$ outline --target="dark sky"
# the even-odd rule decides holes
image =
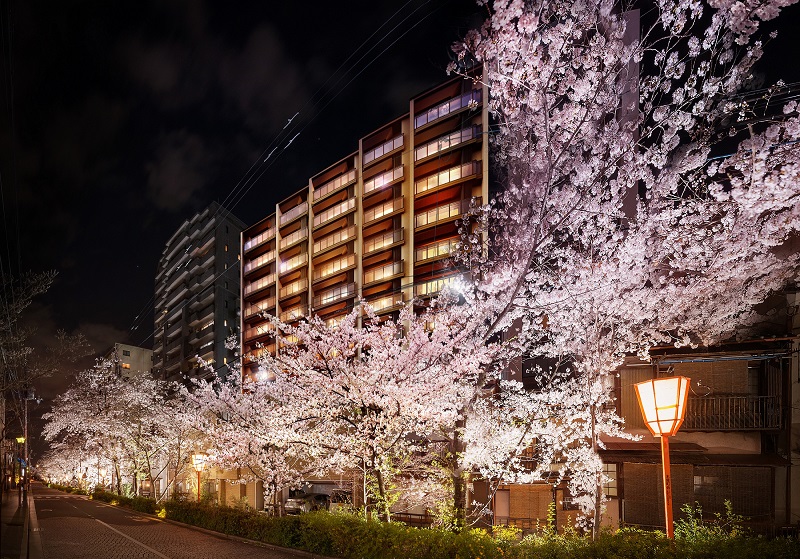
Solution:
[[[1,0],[3,53],[0,130],[0,162],[4,227],[1,257],[5,271],[58,270],[58,281],[28,315],[43,339],[57,328],[86,333],[98,353],[117,341],[149,346],[152,342],[152,299],[156,266],[165,242],[184,221],[213,201],[224,202],[262,152],[279,146],[263,176],[227,206],[248,225],[266,216],[279,199],[303,186],[312,175],[357,149],[357,139],[407,111],[409,97],[445,79],[450,44],[482,20],[474,0],[349,1],[345,2],[166,0],[141,2]],[[299,110],[291,135],[283,126]],[[39,389],[48,397],[59,383]],[[296,132],[302,132],[285,151],[281,149]]]
[[[50,292],[31,309],[30,323],[39,329],[38,342],[59,328],[85,333],[98,353],[117,341],[149,346],[152,342],[152,300],[156,266],[165,242],[183,222],[213,201],[223,202],[248,225],[266,216],[278,200],[306,184],[308,177],[357,149],[357,139],[408,110],[408,98],[446,79],[450,45],[484,17],[474,0],[311,1],[273,0],[244,1],[170,0],[128,2],[101,0],[0,0],[2,55],[0,99],[0,170],[3,228],[0,255],[4,271],[57,270],[60,276]],[[766,48],[767,71],[793,81],[785,72],[797,74],[798,44],[795,33],[785,32]],[[260,179],[237,191],[250,166],[278,146]],[[791,30],[799,19],[800,6],[792,6],[781,17],[781,28]],[[64,384],[56,379],[39,390],[49,398]],[[299,111],[299,115],[285,131],[284,124]],[[299,135],[286,150],[282,149],[298,131]],[[232,202],[228,195],[241,192]]]

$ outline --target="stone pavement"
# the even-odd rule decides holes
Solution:
[[[33,491],[36,506],[32,508],[31,550],[36,547],[35,538],[41,536],[42,556],[29,559],[291,559],[315,557],[310,554],[246,541],[137,513],[133,511],[38,486]]]
[[[30,547],[30,511],[33,506],[32,496],[15,488],[7,491],[3,491],[0,506],[0,559],[25,559],[29,557],[28,551]],[[37,555],[35,559],[40,559],[42,555]],[[32,559],[35,555],[29,555]]]

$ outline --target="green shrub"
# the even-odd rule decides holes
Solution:
[[[496,527],[494,536],[481,529],[463,530],[458,533],[442,529],[423,529],[410,527],[400,523],[384,523],[355,514],[316,512],[296,516],[276,517],[245,509],[222,506],[210,502],[168,501],[158,506],[150,499],[122,497],[99,490],[92,498],[127,506],[145,512],[158,512],[159,516],[204,528],[283,547],[298,549],[319,555],[349,559],[708,559],[720,557],[726,559],[793,559],[800,556],[800,542],[795,539],[770,540],[745,535],[734,523],[722,525],[721,532],[714,531],[713,546],[706,537],[681,537],[672,542],[662,533],[627,528],[613,532],[603,532],[596,541],[574,533],[560,534],[548,530],[519,539],[519,530]],[[692,529],[697,534],[701,534],[699,525]]]

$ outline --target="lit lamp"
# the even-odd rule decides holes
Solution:
[[[192,455],[192,463],[193,467],[197,474],[197,501],[199,502],[201,498],[201,475],[204,470],[206,465],[207,455],[202,452],[197,452]]]
[[[668,437],[675,435],[683,422],[688,398],[689,378],[681,376],[655,379],[636,384],[635,388],[643,416],[647,427],[655,437],[660,437],[661,441],[662,464],[666,530],[668,538],[672,539],[674,535],[672,508],[672,497]]]

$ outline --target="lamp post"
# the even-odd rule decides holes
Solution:
[[[192,455],[192,465],[197,474],[197,501],[199,502],[201,498],[201,475],[206,465],[207,455],[202,452],[197,452]]]
[[[640,406],[646,425],[653,435],[661,439],[662,468],[665,511],[666,534],[669,539],[673,539],[674,533],[672,506],[672,496],[668,438],[676,434],[683,421],[688,399],[689,378],[683,376],[654,379],[636,384],[635,388]]]

